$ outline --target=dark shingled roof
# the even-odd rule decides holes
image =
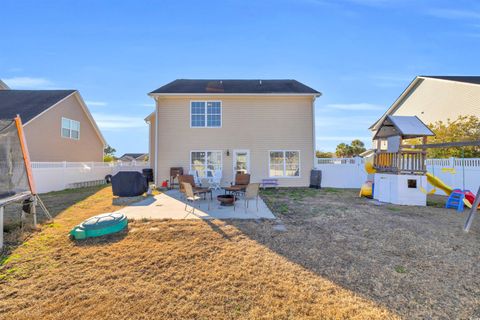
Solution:
[[[476,84],[480,84],[480,76],[421,76],[419,77],[429,78],[440,79],[445,80],[462,82]]]
[[[0,119],[12,119],[19,113],[23,123],[26,123],[59,101],[76,91],[74,90],[0,90]]]
[[[135,158],[136,159],[146,154],[144,153],[127,153],[123,154],[120,158],[127,157]]]
[[[160,94],[164,93],[175,94],[175,93],[182,94],[194,93],[205,94],[312,94],[319,95],[319,92],[295,80],[237,80],[203,79],[177,79],[151,92],[153,94]]]

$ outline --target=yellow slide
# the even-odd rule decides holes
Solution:
[[[427,181],[435,187],[440,189],[446,193],[449,197],[453,190],[453,188],[447,185],[441,180],[437,177],[427,172],[426,174],[427,178]],[[471,208],[473,204],[466,198],[464,198],[464,204],[469,208]],[[472,196],[468,197],[471,198],[471,197]]]
[[[372,198],[373,194],[373,188],[372,181],[366,181],[361,187],[359,194],[359,197],[365,196],[364,197]],[[370,157],[366,159],[365,165],[365,169],[368,174],[372,174],[376,173],[376,170],[373,165],[373,157]]]
[[[426,174],[428,182],[435,187],[440,189],[445,192],[448,196],[452,193],[453,189],[454,188],[452,188],[444,183],[444,182],[437,177],[427,172]]]

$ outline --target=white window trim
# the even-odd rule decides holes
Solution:
[[[189,161],[189,171],[192,170],[193,170],[192,163],[192,153],[195,152],[205,152],[205,167],[207,168],[208,165],[207,160],[207,152],[219,152],[221,156],[220,159],[220,169],[222,172],[223,174],[223,150],[190,150],[189,155],[190,160]],[[206,168],[205,170],[207,170]]]
[[[301,165],[301,154],[300,150],[282,149],[284,150],[269,150],[268,153],[268,174],[269,178],[279,178],[294,179],[301,178],[302,174]],[[299,158],[299,175],[297,176],[285,176],[286,170],[286,163],[285,152],[298,152]],[[283,174],[285,175],[280,176],[271,176],[270,173],[270,168],[271,160],[270,156],[271,152],[283,152],[284,156],[283,157]]]
[[[221,100],[190,100],[189,108],[189,112],[190,116],[189,118],[190,128],[194,128],[203,129],[203,128],[212,129],[222,128],[223,122],[223,105]],[[205,104],[205,126],[192,126],[192,103],[194,102],[204,102]],[[208,115],[207,110],[207,103],[209,102],[219,102],[220,104],[220,126],[208,126],[207,123],[207,119]]]
[[[232,168],[233,176],[235,176],[236,172],[235,168],[236,164],[236,153],[240,153],[244,152],[247,153],[247,164],[248,172],[246,173],[251,173],[250,160],[250,150],[248,149],[234,149],[232,155]]]
[[[64,117],[62,117],[61,120],[61,130],[60,134],[61,138],[76,140],[80,140],[81,125],[80,121],[75,120]],[[72,137],[72,132],[71,125],[69,129],[70,131],[70,135],[69,137],[65,137],[63,134],[63,122],[64,120],[68,120],[71,123],[73,121],[78,123],[78,138],[76,138]]]

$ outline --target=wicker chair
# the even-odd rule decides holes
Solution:
[[[245,212],[247,212],[247,209],[249,205],[249,200],[255,200],[256,202],[256,209],[258,213],[258,204],[259,192],[260,184],[258,183],[253,183],[247,185],[244,197],[245,205]]]
[[[190,175],[181,175],[177,177],[180,185],[180,192],[184,193],[185,195],[185,189],[183,185],[183,183],[189,183],[191,186],[195,194],[203,194],[205,199],[207,194],[211,194],[210,195],[211,200],[213,198],[212,191],[208,188],[197,187],[194,180],[194,176]]]
[[[195,202],[199,200],[201,200],[201,198],[193,189],[192,185],[189,183],[185,182],[181,182],[181,186],[183,187],[185,194],[185,212],[187,209],[189,201],[191,204],[192,209],[192,213],[195,213]],[[210,200],[208,203],[208,210],[210,210]]]
[[[250,174],[236,174],[235,179],[235,183],[230,186],[231,187],[223,188],[227,191],[236,194],[245,192],[246,188],[250,182]]]

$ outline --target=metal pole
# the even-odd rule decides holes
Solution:
[[[476,211],[480,203],[480,188],[479,186],[476,197],[471,209],[468,217],[465,223],[464,227],[464,231],[467,232],[468,232],[472,224],[474,217]]]
[[[4,229],[3,224],[4,212],[4,208],[2,205],[0,208],[0,249],[4,248],[3,247],[3,235]]]
[[[35,196],[34,199],[32,203],[30,204],[31,208],[31,211],[30,211],[33,215],[33,222],[34,228],[37,228],[37,220],[36,211],[36,207],[37,201]]]

